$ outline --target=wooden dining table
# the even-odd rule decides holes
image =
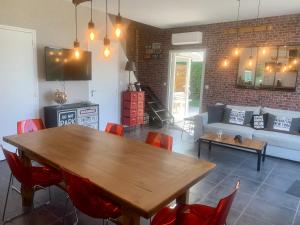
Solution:
[[[176,199],[177,203],[187,203],[189,196],[189,188],[191,187],[208,174],[215,166],[215,164],[202,160],[181,154],[167,151],[144,143],[140,141],[130,139],[99,131],[94,129],[76,125],[71,125],[63,127],[47,129],[27,134],[7,136],[3,138],[4,141],[17,147],[24,165],[31,167],[31,160],[55,167],[55,168],[68,171],[89,179],[93,183],[102,190],[103,196],[122,207],[122,213],[121,222],[125,225],[136,225],[140,224],[140,217],[149,218],[165,206]],[[33,190],[22,186],[21,190],[22,194],[23,206],[31,206],[33,198]]]

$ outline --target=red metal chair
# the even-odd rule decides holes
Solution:
[[[219,202],[216,208],[204,205],[197,204],[191,205],[179,205],[172,209],[168,207],[164,208],[158,213],[155,216],[150,225],[222,225],[226,224],[226,220],[232,204],[241,182],[237,182],[236,186],[234,190],[231,194],[224,198],[219,201]]]
[[[119,124],[109,123],[108,122],[105,130],[105,132],[106,132],[120,136],[124,136],[124,126]]]
[[[146,143],[157,147],[163,148],[169,151],[172,151],[173,139],[173,137],[162,133],[156,132],[148,132],[147,138],[146,139]]]
[[[43,121],[40,119],[29,119],[27,120],[18,121],[17,124],[17,133],[20,134],[32,132],[40,130],[45,129],[45,127]]]
[[[5,157],[10,168],[12,173],[10,177],[8,188],[5,201],[3,213],[2,217],[2,221],[10,221],[16,217],[5,220],[5,216],[7,205],[8,198],[10,189],[11,189],[12,175],[25,187],[31,188],[35,191],[49,187],[52,185],[55,185],[62,181],[62,177],[61,173],[53,169],[46,167],[28,167],[24,166],[22,162],[16,153],[11,152],[4,149],[1,147]],[[49,197],[50,199],[50,194]]]
[[[78,222],[78,217],[76,212],[76,208],[77,209],[89,216],[94,218],[107,220],[110,219],[115,219],[121,216],[121,211],[120,207],[119,207],[108,200],[102,197],[102,194],[99,188],[98,188],[87,179],[83,178],[71,173],[64,171],[64,175],[66,184],[66,189],[70,199],[73,203],[76,217],[76,225]],[[67,200],[65,209],[67,209],[68,200]]]

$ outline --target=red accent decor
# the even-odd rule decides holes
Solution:
[[[122,114],[121,121],[122,119],[122,124],[128,126],[132,126],[144,124],[144,109],[145,105],[144,101],[145,99],[144,92],[129,91],[125,91],[122,95]]]
[[[62,177],[60,172],[50,168],[46,167],[25,167],[20,159],[17,155],[18,154],[14,153],[8,151],[4,149],[2,149],[8,164],[11,170],[13,175],[22,185],[33,188],[33,187],[38,185],[44,187],[48,187],[52,185],[55,185],[62,181]]]
[[[120,136],[124,136],[124,129],[123,125],[111,123],[107,123],[107,125],[105,131],[106,132]]]
[[[40,130],[45,129],[45,127],[43,121],[40,119],[29,119],[27,120],[18,121],[17,124],[17,133],[20,134],[32,132]]]
[[[164,208],[159,212],[156,215],[150,225],[211,225],[222,225],[226,224],[226,220],[229,212],[237,191],[240,185],[240,182],[238,182],[233,192],[228,196],[220,200],[216,208],[204,205],[197,204],[191,205],[179,205],[173,209],[168,207]]]
[[[146,143],[157,147],[163,148],[169,151],[172,151],[173,139],[173,137],[162,133],[156,132],[148,132],[147,138],[146,139]]]
[[[73,203],[75,207],[87,215],[92,217],[101,219],[116,218],[121,216],[121,211],[119,207],[115,205],[111,202],[101,197],[102,195],[101,191],[87,179],[78,176],[64,171],[64,175],[66,180],[66,188],[70,198]]]

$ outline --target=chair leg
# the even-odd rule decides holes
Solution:
[[[51,192],[51,187],[49,185],[48,191],[49,199],[49,203],[53,202],[52,201]]]
[[[11,186],[12,179],[13,177],[12,173],[11,173],[8,186],[5,200],[3,212],[2,217],[2,222],[6,221],[5,220],[6,209],[7,207],[8,199]]]
[[[76,207],[74,207],[74,209],[76,220],[74,224],[75,225],[77,225],[79,221]]]

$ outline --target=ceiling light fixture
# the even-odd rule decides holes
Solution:
[[[74,55],[76,59],[79,59],[80,57],[80,42],[78,40],[78,31],[77,16],[77,8],[78,4],[76,3],[74,3],[75,9],[75,25],[76,38],[74,42]]]
[[[90,0],[91,4],[90,9],[91,7],[91,13],[90,11],[91,18],[89,23],[88,24],[89,36],[91,41],[93,41],[95,38],[95,25],[93,21],[93,0]]]
[[[237,0],[238,4],[237,16],[236,21],[236,43],[237,41],[236,47],[234,51],[234,55],[237,56],[238,56],[240,52],[239,45],[239,25],[240,9],[240,0]]]
[[[115,31],[115,35],[118,39],[119,38],[122,36],[122,18],[120,14],[120,0],[118,0],[118,15],[116,17]]]
[[[103,53],[105,58],[109,58],[110,54],[111,56],[110,44],[110,40],[107,36],[107,29],[108,23],[107,25],[108,21],[107,23],[108,13],[108,1],[106,0],[106,32],[104,40],[104,51]]]

